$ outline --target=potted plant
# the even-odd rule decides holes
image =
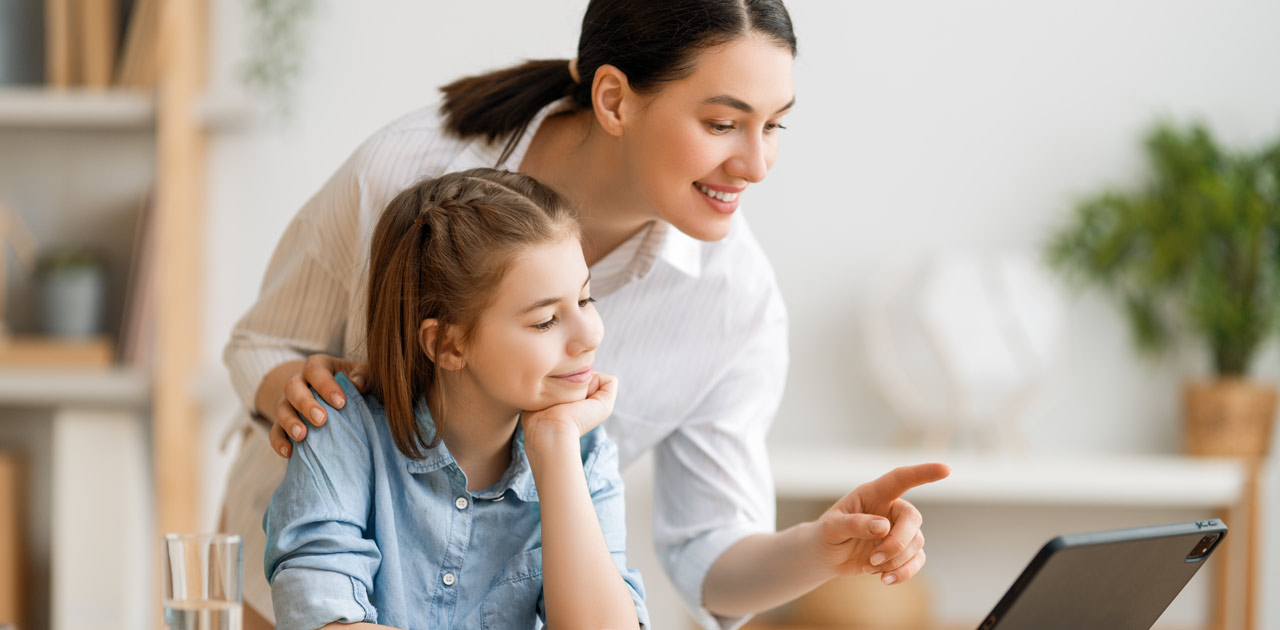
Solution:
[[[99,258],[89,251],[81,249],[65,249],[42,257],[37,268],[37,275],[42,301],[42,316],[44,332],[52,336],[62,338],[86,338],[101,334],[103,326],[103,304],[105,296],[105,275],[103,266]]]
[[[1151,354],[1166,350],[1180,332],[1189,332],[1204,343],[1211,355],[1215,378],[1207,382],[1189,382],[1184,391],[1185,413],[1184,437],[1186,451],[1198,455],[1264,456],[1268,448],[1277,399],[1276,387],[1249,380],[1250,363],[1280,322],[1280,142],[1255,152],[1230,153],[1220,148],[1206,128],[1197,124],[1184,129],[1161,123],[1148,136],[1145,143],[1153,176],[1142,191],[1105,191],[1078,204],[1070,222],[1052,236],[1047,252],[1050,265],[1078,284],[1091,284],[1121,304],[1138,347]]]

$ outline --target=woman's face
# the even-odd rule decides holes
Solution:
[[[556,404],[584,399],[593,373],[593,361],[603,333],[603,323],[590,299],[589,276],[581,246],[576,238],[568,237],[553,243],[528,247],[514,259],[500,283],[493,301],[481,315],[470,341],[464,345],[465,371],[485,394],[495,401],[518,410],[540,410]]]
[[[791,51],[759,35],[750,35],[700,53],[693,73],[686,78],[663,85],[657,93],[645,96],[624,136],[625,157],[637,175],[642,191],[661,218],[694,238],[709,241],[721,239],[728,234],[730,220],[748,186],[764,179],[777,155],[781,119],[794,104]]]

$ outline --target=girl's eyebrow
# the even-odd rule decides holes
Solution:
[[[537,309],[552,305],[560,301],[560,298],[556,297],[551,297],[540,300],[525,308],[518,312],[518,316]],[[590,281],[591,277],[589,272],[582,286],[585,287]]]
[[[748,114],[754,113],[754,108],[749,104],[735,97],[725,94],[711,97],[703,100],[701,104],[708,105],[721,105],[731,107]],[[794,106],[795,102],[795,96],[789,102],[774,113],[778,114],[788,110]]]

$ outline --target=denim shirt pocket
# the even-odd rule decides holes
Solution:
[[[506,569],[494,580],[494,585],[485,597],[481,606],[481,616],[484,628],[496,630],[533,629],[539,626],[538,604],[542,591],[542,555],[541,548],[523,551],[506,563]]]

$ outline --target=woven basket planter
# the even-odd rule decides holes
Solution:
[[[1277,388],[1241,379],[1221,379],[1205,383],[1188,383],[1184,390],[1185,419],[1184,426],[1184,448],[1190,455],[1259,458],[1268,455],[1277,404]]]

